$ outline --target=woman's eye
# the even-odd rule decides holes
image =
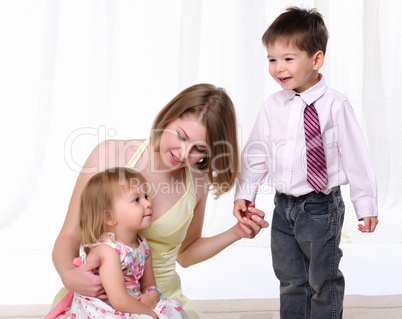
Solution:
[[[194,146],[195,151],[199,152],[200,153],[204,153],[204,150],[203,150],[196,146]]]
[[[182,141],[185,141],[185,138],[179,133],[181,132],[177,132],[178,139]]]

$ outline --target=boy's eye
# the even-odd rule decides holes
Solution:
[[[293,58],[287,58],[284,60],[289,61],[293,60]]]
[[[138,203],[140,199],[138,198],[140,197],[135,197],[137,198],[134,198],[133,202]]]
[[[148,200],[149,196],[148,194],[145,194],[145,199]]]
[[[269,59],[270,64],[271,63],[277,61],[274,59]]]

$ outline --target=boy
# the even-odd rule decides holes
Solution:
[[[309,10],[292,7],[278,17],[263,35],[262,40],[268,54],[270,75],[280,84],[283,90],[274,94],[264,102],[243,153],[242,169],[239,186],[236,193],[233,213],[241,221],[250,217],[245,214],[247,205],[255,200],[259,185],[268,177],[268,183],[276,188],[275,203],[271,233],[271,247],[274,271],[280,282],[280,308],[281,318],[291,319],[306,318],[342,318],[345,279],[338,268],[342,252],[339,246],[344,215],[344,206],[339,185],[350,184],[351,197],[358,219],[364,222],[357,227],[363,232],[373,232],[378,222],[377,193],[375,176],[363,138],[349,101],[340,93],[326,86],[323,75],[318,72],[323,65],[328,37],[328,33],[322,17],[315,9]]]

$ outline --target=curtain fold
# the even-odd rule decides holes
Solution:
[[[0,36],[3,47],[0,54],[0,79],[1,93],[0,102],[3,112],[0,121],[2,144],[1,166],[3,170],[3,180],[0,191],[3,195],[2,206],[0,213],[0,230],[9,225],[22,215],[27,208],[31,199],[35,192],[43,169],[52,112],[52,103],[57,43],[59,1],[37,1],[36,4],[28,3],[23,8],[19,2],[3,2],[0,6],[1,31]]]
[[[202,0],[181,0],[181,10],[180,39],[179,62],[179,72],[178,87],[182,90],[191,85],[198,82],[199,67],[201,30],[202,22]]]
[[[402,9],[402,4],[396,1],[387,1],[376,0],[364,2],[363,37],[363,56],[364,70],[362,75],[363,83],[363,105],[362,120],[367,136],[367,141],[378,179],[380,213],[384,216],[381,220],[387,230],[382,241],[400,242],[402,238],[397,234],[397,229],[402,220],[400,212],[402,201],[399,195],[400,178],[402,174],[402,169],[399,160],[401,155],[402,137],[402,128],[401,124],[402,114],[401,108],[402,104],[402,81],[397,75],[402,68],[401,58],[402,40],[402,30],[398,26],[398,18],[395,12]]]
[[[0,1],[0,103],[3,112],[0,121],[2,143],[1,166],[3,170],[1,187],[2,205],[0,211],[0,240],[16,240],[16,250],[51,249],[65,216],[73,187],[80,168],[94,146],[106,139],[147,138],[154,118],[160,109],[181,90],[195,83],[208,82],[225,88],[233,100],[237,111],[240,148],[244,146],[263,101],[281,87],[268,75],[268,64],[261,37],[270,23],[289,6],[316,7],[324,16],[330,35],[328,48],[323,69],[328,85],[342,92],[350,99],[365,136],[378,179],[380,223],[375,234],[360,234],[357,230],[357,221],[345,187],[343,193],[348,206],[344,229],[344,240],[356,243],[402,243],[402,235],[398,228],[401,221],[402,200],[398,193],[401,183],[402,169],[399,161],[402,155],[402,78],[402,29],[399,22],[402,3],[398,0],[360,0],[356,1],[294,0],[170,0],[129,1],[97,0],[82,1],[74,0]],[[234,224],[232,213],[233,195],[233,191],[217,201],[208,199],[204,228],[205,235],[215,234]],[[273,190],[264,188],[257,201],[258,206],[271,218],[273,206]],[[241,241],[239,245],[268,246],[270,232],[269,227],[252,241]],[[17,236],[22,233],[27,238],[33,238],[28,243]],[[54,271],[50,261],[48,271]]]
[[[287,6],[280,1],[206,1],[202,0],[140,3],[109,1],[49,1],[34,3],[21,1],[2,3],[2,38],[6,48],[3,52],[1,79],[4,94],[0,97],[3,107],[9,109],[9,115],[1,118],[5,149],[12,150],[13,157],[3,156],[3,167],[25,167],[22,173],[9,171],[7,179],[11,181],[13,191],[3,204],[1,227],[8,225],[25,212],[31,195],[39,178],[61,165],[79,166],[87,156],[91,147],[106,138],[139,138],[147,136],[154,116],[179,90],[198,82],[210,82],[225,88],[234,100],[238,115],[240,147],[245,143],[262,101],[279,88],[268,74],[264,48],[261,43],[261,35],[269,24]],[[401,81],[398,75],[401,69],[400,54],[402,36],[397,13],[402,9],[399,1],[334,1],[301,1],[303,7],[317,7],[324,16],[331,35],[323,71],[329,85],[345,93],[351,100],[365,136],[378,177],[381,213],[395,218],[401,202],[397,194],[401,170],[398,160],[401,142]],[[42,172],[50,133],[55,135],[58,143],[64,143],[73,132],[87,126],[89,130],[76,138],[70,150],[64,150],[77,165],[69,165],[58,157],[58,165],[49,162]],[[289,5],[300,5],[300,1],[287,1]],[[217,231],[211,218],[208,226]],[[229,199],[224,208],[230,210]],[[229,223],[230,216],[221,217]],[[211,201],[212,209],[218,204]],[[38,191],[46,192],[46,187]]]

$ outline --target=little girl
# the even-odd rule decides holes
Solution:
[[[145,238],[139,235],[137,231],[150,227],[152,220],[152,210],[146,191],[147,185],[143,176],[134,170],[121,167],[106,170],[95,175],[89,180],[82,192],[80,201],[79,218],[77,230],[81,240],[80,256],[73,261],[76,266],[100,258],[101,264],[98,270],[100,279],[108,298],[106,301],[71,293],[64,298],[45,318],[162,318],[188,318],[177,302],[163,298],[163,294],[156,284],[152,267],[152,259],[150,250]]]

